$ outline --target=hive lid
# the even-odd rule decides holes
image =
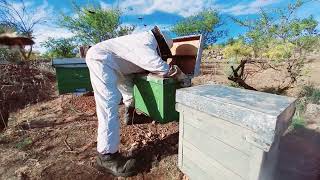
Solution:
[[[55,67],[87,67],[86,62],[84,58],[56,58],[58,59],[53,59],[52,64]]]
[[[275,137],[282,134],[287,127],[294,112],[294,103],[296,99],[288,97],[265,93],[218,85],[203,85],[194,87],[179,89],[176,93],[176,102],[211,115],[215,116],[248,129],[257,134],[257,136],[254,143],[258,144],[267,151],[275,139]]]
[[[136,74],[135,77],[137,79],[141,79],[146,81],[153,82],[159,84],[173,84],[171,83],[176,84],[177,82],[172,78],[165,78],[154,75],[150,73],[148,74]]]
[[[170,64],[174,64],[178,65],[183,72],[191,78],[195,77],[195,76],[199,75],[200,71],[200,67],[202,54],[203,46],[203,38],[201,34],[197,35],[194,35],[178,37],[173,39],[173,46],[171,50],[173,57]]]

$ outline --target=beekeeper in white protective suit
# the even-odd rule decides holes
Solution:
[[[180,81],[187,77],[175,66],[170,66],[163,60],[171,55],[170,48],[172,47],[173,41],[156,27],[150,31],[123,36],[98,43],[89,49],[86,56],[86,60],[90,73],[91,81],[95,96],[98,125],[97,150],[99,154],[97,158],[97,165],[103,170],[118,176],[129,176],[135,174],[135,160],[123,157],[118,153],[120,140],[120,125],[118,113],[118,108],[122,96],[126,109],[126,124],[132,116],[133,97],[132,92],[133,87],[131,74],[147,71],[163,77],[172,77]]]

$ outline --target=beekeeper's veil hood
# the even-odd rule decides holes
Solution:
[[[172,39],[167,33],[163,32],[162,33],[162,34],[166,42],[166,43],[170,49],[172,48],[173,44],[173,40]]]
[[[156,40],[157,40],[158,45],[162,59],[165,60],[168,58],[172,57],[171,50],[169,49],[171,49],[173,45],[173,41],[167,34],[160,31],[160,29],[156,26],[151,30],[154,35]]]

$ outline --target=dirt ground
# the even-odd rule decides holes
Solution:
[[[1,153],[0,164],[0,179],[9,179],[15,177],[24,176],[35,179],[113,179],[112,175],[104,175],[95,169],[96,141],[96,137],[97,121],[95,113],[95,108],[93,96],[76,97],[68,95],[57,97],[56,99],[34,105],[26,108],[12,115],[9,121],[9,127],[13,127],[3,133],[0,140],[0,149]],[[177,168],[178,134],[178,123],[174,122],[162,125],[143,117],[136,115],[135,119],[139,119],[139,124],[126,126],[121,122],[121,142],[120,151],[128,155],[132,155],[138,158],[140,173],[131,179],[181,179],[183,175]],[[122,105],[119,111],[121,116],[124,112]]]
[[[21,103],[27,106],[11,112],[7,129],[0,134],[0,179],[123,179],[99,172],[95,167],[97,118],[95,112],[95,105],[93,96],[81,96],[67,95],[59,96],[51,90],[56,89],[52,81],[51,88],[44,91],[48,93],[46,97],[31,103]],[[127,179],[186,179],[177,166],[178,140],[178,122],[173,122],[166,124],[159,124],[144,116],[135,116],[134,120],[137,124],[126,126],[122,123],[124,109],[121,105],[119,111],[121,123],[121,141],[120,150],[123,154],[136,156],[138,160],[139,174]],[[313,180],[320,179],[320,129],[318,127],[311,129],[306,128],[292,129],[283,136],[280,146],[280,162],[277,174],[279,180],[286,179],[300,180],[304,179]],[[212,83],[229,84],[226,78],[224,67],[220,67],[214,73],[201,75],[193,80],[193,85]],[[320,61],[314,60],[309,63],[311,70],[309,81],[320,86]],[[258,85],[269,83],[269,79],[263,73],[250,81],[251,85]],[[320,119],[313,119],[314,123],[320,121]],[[261,82],[261,75],[263,78],[267,82]],[[292,92],[298,92],[298,87]],[[295,93],[288,94],[294,97]]]
[[[9,116],[9,112],[13,112],[17,110],[25,107],[26,105],[35,103],[50,99],[55,90],[54,86],[55,78],[53,74],[45,71],[42,71],[36,68],[33,68],[33,65],[27,63],[18,65],[14,64],[4,65],[0,65],[0,131],[6,126]]]

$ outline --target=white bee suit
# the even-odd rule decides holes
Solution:
[[[130,75],[134,73],[142,72],[145,70],[162,75],[166,75],[169,71],[170,68],[168,64],[161,59],[157,52],[157,42],[152,32],[149,31],[141,33],[124,36],[102,42],[95,45],[88,50],[86,57],[86,62],[90,72],[91,81],[95,96],[96,106],[98,121],[97,151],[102,154],[110,153],[114,153],[118,151],[120,140],[120,125],[118,113],[118,109],[121,98],[121,95],[126,106],[132,105],[132,79]]]

